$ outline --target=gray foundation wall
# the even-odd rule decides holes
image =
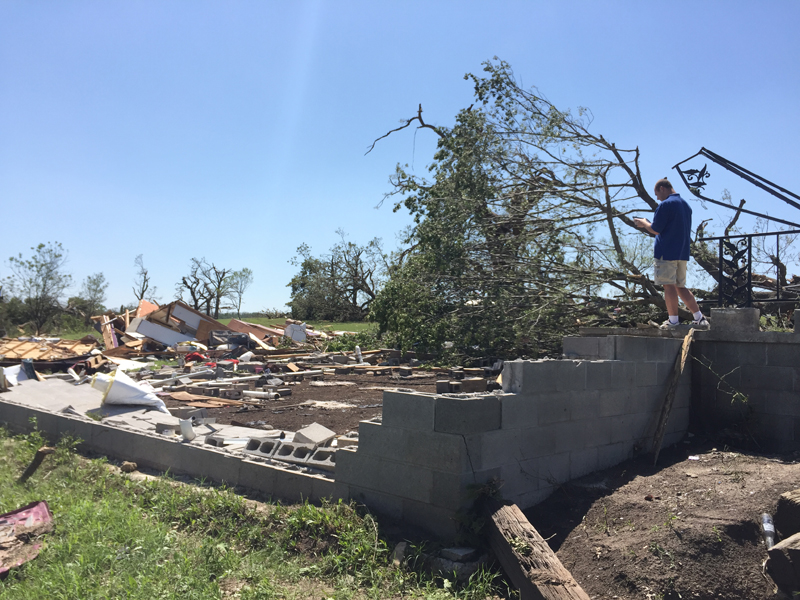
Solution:
[[[315,501],[335,495],[334,480],[252,460],[206,445],[185,444],[178,439],[117,426],[106,425],[91,419],[68,415],[17,403],[10,398],[11,394],[3,394],[0,398],[0,421],[12,430],[23,432],[30,431],[33,426],[31,419],[35,418],[37,428],[54,440],[65,434],[82,439],[81,448],[122,460],[135,462],[139,465],[178,474],[187,474],[193,477],[252,489],[287,502]]]
[[[715,434],[727,429],[726,435],[748,447],[773,452],[786,452],[800,449],[800,335],[788,333],[763,333],[734,339],[706,339],[695,342],[693,349],[694,367],[693,371],[692,430]]]
[[[336,495],[355,499],[396,519],[408,521],[447,538],[456,531],[455,513],[470,505],[469,487],[496,480],[504,497],[525,508],[542,501],[564,482],[623,461],[650,446],[660,411],[666,384],[682,341],[670,339],[624,337],[600,342],[595,338],[569,338],[569,353],[574,356],[605,357],[611,360],[507,361],[503,373],[503,392],[483,395],[429,394],[410,392],[385,392],[382,424],[362,422],[358,450],[337,452]],[[689,422],[691,365],[681,378],[663,445],[673,444],[685,434]]]

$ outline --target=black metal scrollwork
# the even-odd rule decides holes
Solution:
[[[707,169],[707,164],[700,170],[696,169],[678,170],[685,178],[688,183],[690,188],[694,188],[697,190],[702,190],[708,183],[704,180],[711,175],[710,174]]]
[[[719,304],[723,306],[738,307],[749,306],[751,302],[751,288],[749,274],[751,270],[751,237],[738,239],[734,241],[729,238],[720,239],[719,256]]]

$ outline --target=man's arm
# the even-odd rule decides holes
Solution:
[[[653,235],[658,235],[659,232],[652,229],[652,224],[649,220],[641,218],[634,218],[633,220],[635,225],[639,228],[644,229],[648,232]]]

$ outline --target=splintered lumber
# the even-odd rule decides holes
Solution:
[[[777,586],[783,590],[792,591],[800,589],[800,533],[791,536],[775,545],[768,550],[767,570]]]
[[[497,501],[488,500],[485,509],[488,519],[489,543],[503,568],[520,594],[520,600],[589,600],[589,596],[583,590],[518,507],[514,504],[502,505]]]
[[[654,456],[653,465],[657,463],[663,440],[666,426],[671,410],[677,388],[678,382],[684,370],[695,330],[692,328],[683,340],[682,346],[676,357],[673,369],[668,382],[662,407],[655,433],[653,446]]]
[[[42,463],[47,455],[55,453],[55,448],[47,447],[46,446],[38,449],[33,459],[26,469],[17,481],[20,484],[24,483],[32,476]]]
[[[800,489],[782,493],[778,501],[776,512],[774,518],[774,523],[777,530],[784,538],[800,532]]]

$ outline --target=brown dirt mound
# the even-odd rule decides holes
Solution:
[[[776,588],[762,568],[767,555],[760,531],[760,514],[774,513],[780,493],[800,487],[800,467],[795,456],[781,458],[741,454],[694,440],[662,454],[659,467],[652,467],[652,456],[645,456],[567,484],[543,503],[525,512],[529,519],[556,552],[562,562],[593,599],[640,599],[657,600],[726,598],[754,600],[773,597]]]

